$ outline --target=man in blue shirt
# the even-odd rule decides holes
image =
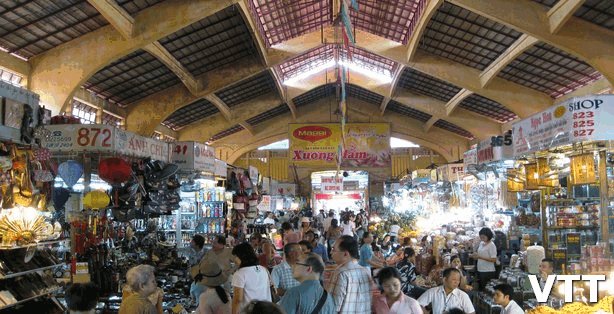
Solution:
[[[325,314],[333,314],[335,309],[333,297],[329,294],[324,294],[325,291],[320,282],[321,275],[324,270],[324,264],[320,256],[314,253],[310,253],[302,256],[293,266],[293,276],[302,284],[287,291],[278,304],[284,309],[286,314],[310,314],[316,310],[315,312]],[[321,303],[323,303],[319,309],[315,308]]]
[[[326,264],[329,261],[327,251],[325,246],[319,243],[318,239],[320,238],[315,234],[315,232],[311,230],[310,230],[306,232],[303,239],[311,243],[312,247],[313,247],[312,252],[318,254],[323,260]]]

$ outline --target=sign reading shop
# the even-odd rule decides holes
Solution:
[[[598,140],[614,140],[614,95],[589,95],[584,97],[573,98],[514,124],[513,129],[514,138],[513,143],[513,155],[518,156],[559,146],[585,141]]]

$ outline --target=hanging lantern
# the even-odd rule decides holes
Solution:
[[[546,158],[537,158],[537,169],[539,176],[539,186],[546,187],[553,187],[557,185],[558,181],[558,177],[557,173],[552,171]]]
[[[539,175],[537,163],[528,163],[524,165],[525,170],[526,182],[525,190],[535,190],[539,189]]]
[[[68,161],[61,163],[58,168],[58,174],[66,184],[70,188],[76,184],[81,177],[83,173],[83,166],[76,161],[72,160],[68,160]]]
[[[584,154],[576,155],[570,157],[570,168],[571,172],[570,177],[572,185],[596,183],[595,169],[595,165],[594,156],[592,153],[586,153]]]
[[[52,200],[54,207],[56,211],[63,209],[68,200],[70,196],[70,192],[68,189],[64,188],[54,188],[52,192]]]
[[[507,169],[507,190],[510,192],[519,192],[524,190],[524,181],[520,179],[519,171],[516,169]]]
[[[129,180],[132,174],[132,170],[130,165],[124,160],[120,158],[112,157],[114,158],[108,158],[101,160],[98,166],[98,174],[101,179],[108,183],[112,185],[116,185],[120,184]]]
[[[110,199],[108,195],[104,191],[98,190],[94,190],[84,195],[83,200],[83,207],[87,209],[99,209],[107,207],[109,205]]]

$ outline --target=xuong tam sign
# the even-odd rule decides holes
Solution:
[[[342,140],[340,124],[290,124],[288,133],[290,142],[289,151],[289,159],[296,164],[307,166],[335,166],[338,153],[338,147]],[[386,123],[351,123],[346,125],[345,148],[341,153],[342,167],[386,167],[390,165],[391,156],[390,147],[390,126]]]

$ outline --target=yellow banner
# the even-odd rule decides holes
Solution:
[[[341,167],[389,167],[391,163],[390,132],[390,125],[387,123],[350,123],[346,125],[345,145],[343,153]]]
[[[289,124],[289,158],[291,162],[302,165],[310,165],[317,166],[328,165],[332,166],[336,165],[337,148],[341,137],[341,129],[340,124],[331,124]]]
[[[340,124],[289,124],[289,160],[299,165],[312,166],[335,166],[336,162],[338,145],[342,140]],[[342,154],[342,167],[390,167],[391,160],[390,137],[390,125],[386,123],[348,123],[345,127],[345,148]]]

